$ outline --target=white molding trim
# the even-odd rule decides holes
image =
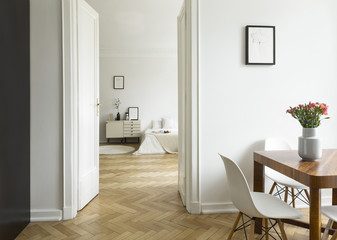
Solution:
[[[62,212],[61,210],[53,209],[31,209],[31,222],[35,222],[50,221],[58,221],[62,220]]]
[[[231,213],[238,212],[238,209],[234,206],[232,202],[225,202],[221,203],[203,203],[201,207],[202,209],[202,214],[209,214],[226,213]]]
[[[77,189],[78,185],[77,180],[78,145],[77,98],[77,36],[77,0],[62,0],[62,30],[63,52],[63,220],[72,219],[77,215]]]
[[[201,214],[202,212],[201,203],[199,202],[191,202],[190,205],[190,213],[193,214]]]
[[[186,50],[185,45],[186,45],[185,36],[186,31],[182,31],[185,29],[186,16],[185,15],[185,1],[182,6],[181,10],[177,18],[177,33],[178,49],[178,126],[179,130],[178,145],[179,150],[178,159],[178,188],[181,199],[184,206],[186,207],[186,146],[186,110],[185,87],[186,83],[185,74],[185,54]]]
[[[200,201],[201,203],[200,188],[199,147],[199,64],[198,53],[199,49],[198,12],[198,0],[185,0],[186,22],[186,59],[185,57],[186,65],[186,106],[186,150],[185,148],[186,156],[186,169],[185,167],[186,175],[186,208],[188,212],[195,214],[200,214],[201,210]]]
[[[238,212],[238,209],[236,208],[232,202],[224,202],[220,203],[203,203],[201,206],[201,210],[202,214],[210,214],[229,213],[233,213]],[[321,201],[321,205],[323,206],[327,206],[331,205],[332,199],[331,201],[331,196],[322,196]],[[296,208],[309,208],[309,206],[307,204],[303,203],[297,203],[296,201]]]

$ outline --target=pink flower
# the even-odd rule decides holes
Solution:
[[[323,115],[328,115],[327,111],[328,107],[324,104],[320,104],[320,106],[323,112]]]
[[[310,103],[310,108],[315,107],[317,105],[314,103]]]

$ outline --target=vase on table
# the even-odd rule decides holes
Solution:
[[[321,158],[322,154],[321,142],[319,138],[317,136],[317,128],[303,128],[302,131],[302,136],[299,137],[298,142],[298,153],[300,157],[304,160],[313,161],[317,159]]]
[[[117,115],[116,120],[120,120],[120,113],[118,111]]]

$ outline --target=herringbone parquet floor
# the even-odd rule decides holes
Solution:
[[[100,155],[100,194],[81,211],[75,219],[67,221],[53,222],[30,223],[26,229],[18,236],[17,240],[59,239],[85,239],[96,240],[121,239],[130,240],[134,239],[141,240],[164,239],[226,239],[232,225],[237,215],[234,214],[191,215],[187,213],[181,202],[177,189],[177,155],[166,154],[133,156],[131,153],[122,155]],[[285,225],[289,240],[303,240],[308,239],[308,230]],[[233,239],[244,239],[243,233],[236,233]],[[255,239],[260,239],[257,234]]]

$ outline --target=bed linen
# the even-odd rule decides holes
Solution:
[[[138,150],[134,153],[132,153],[136,155],[145,154],[169,153],[177,154],[178,152],[178,133],[177,129],[160,129],[152,130],[154,129],[149,129],[145,131],[142,142]],[[164,133],[164,131],[169,131],[169,133]]]

